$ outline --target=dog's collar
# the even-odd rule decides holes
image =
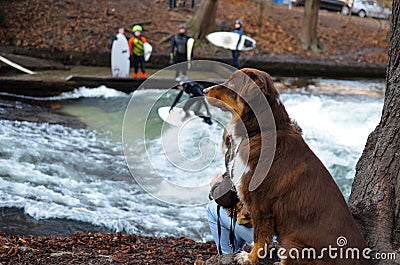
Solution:
[[[259,129],[257,130],[249,131],[247,134],[247,138],[250,138],[257,135],[257,134],[261,133],[261,130]]]

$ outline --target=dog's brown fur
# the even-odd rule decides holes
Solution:
[[[251,214],[254,230],[254,247],[251,253],[239,255],[237,260],[241,264],[255,264],[259,261],[257,251],[271,241],[273,234],[277,235],[280,246],[287,250],[295,248],[301,251],[304,248],[315,248],[318,256],[322,248],[337,247],[337,238],[341,236],[346,237],[348,244],[343,248],[344,252],[346,247],[359,248],[361,257],[362,250],[368,246],[360,233],[350,212],[341,192],[329,172],[304,141],[301,134],[291,121],[279,97],[279,93],[275,87],[271,78],[267,73],[253,69],[243,69],[236,73],[224,84],[212,87],[204,91],[210,104],[237,114],[233,116],[231,123],[235,129],[232,133],[243,138],[236,159],[244,159],[248,156],[247,166],[251,169],[242,175],[239,190],[239,196],[245,203]],[[276,152],[271,156],[272,164],[268,172],[268,167],[263,171],[264,179],[260,186],[253,191],[249,191],[250,180],[254,177],[255,167],[269,162],[260,158],[260,154],[263,148],[270,148],[271,127],[265,126],[263,122],[258,122],[249,106],[258,102],[260,96],[251,98],[251,94],[256,94],[254,89],[260,90],[265,97],[272,111],[276,132]],[[331,259],[326,251],[324,259],[314,260],[300,260],[292,259],[282,260],[280,264],[370,264],[364,260]],[[249,138],[237,125],[241,119],[244,123],[247,132],[260,129],[261,133]],[[257,84],[256,88],[250,85],[251,81],[243,81],[243,73]],[[247,99],[248,103],[243,102],[243,96]],[[247,146],[249,155],[244,151]]]

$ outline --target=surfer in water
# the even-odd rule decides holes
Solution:
[[[232,54],[234,66],[238,69],[240,69],[240,65],[239,60],[240,52],[238,49],[239,44],[243,35],[243,31],[242,26],[243,24],[241,20],[239,19],[235,21],[235,28],[233,32],[239,34],[240,36],[238,42],[236,46],[236,50],[232,50]]]
[[[147,42],[146,38],[142,36],[142,27],[139,25],[134,25],[132,29],[134,36],[130,38],[128,44],[129,44],[130,54],[131,55],[133,59],[134,69],[134,78],[138,78],[139,65],[140,63],[141,71],[141,78],[146,78],[145,64],[144,53],[144,48],[143,44]]]
[[[187,52],[187,43],[190,38],[186,33],[186,28],[184,24],[180,24],[178,28],[179,29],[179,33],[175,35],[172,39],[171,49],[170,54],[170,64],[179,63],[183,63],[176,67],[176,74],[175,79],[176,81],[187,80],[187,69],[188,67],[186,62],[188,57]],[[180,73],[181,71],[183,75],[181,78]],[[191,58],[193,54],[192,52],[191,56]]]
[[[190,106],[194,105],[193,112],[198,116],[203,119],[204,122],[212,126],[211,114],[207,104],[204,97],[203,90],[204,89],[199,83],[195,82],[185,82],[185,83],[181,81],[177,87],[180,91],[176,97],[172,105],[171,104],[170,112],[174,108],[181,98],[184,92],[190,96],[184,105],[182,109],[186,112],[185,119],[191,115],[188,113]],[[199,111],[204,106],[207,112],[207,117]]]

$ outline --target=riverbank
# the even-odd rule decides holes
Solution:
[[[0,231],[0,239],[2,243],[0,246],[0,264],[27,265],[51,265],[55,264],[60,265],[73,265],[92,264],[101,265],[109,264],[146,265],[150,264],[155,265],[159,264],[184,265],[234,265],[238,264],[234,260],[235,254],[228,254],[217,257],[217,249],[214,242],[199,243],[184,237],[177,238],[173,237],[167,237],[161,238],[140,236],[132,234],[128,235],[124,235],[120,233],[111,234],[83,232],[77,232],[68,237],[52,236],[44,237],[36,236],[10,236],[5,234]],[[259,265],[271,265],[280,260],[274,254],[273,259],[266,258],[260,261]]]
[[[316,58],[300,55],[285,54],[279,55],[260,54],[250,55],[243,54],[241,57],[241,65],[243,68],[250,67],[265,71],[272,75],[285,76],[327,77],[336,78],[385,78],[386,74],[386,62],[360,62],[349,60],[338,60],[337,58],[325,57]],[[84,53],[75,53],[75,56],[80,58],[78,64],[89,66],[94,66],[108,68],[108,70],[103,72],[103,76],[112,76],[109,69],[110,61],[109,53],[88,54]],[[49,51],[44,53],[46,60],[50,60],[47,68],[51,70],[52,64],[54,60],[64,63],[64,70],[60,66],[52,69],[66,71],[72,65],[77,64],[77,61],[64,59],[70,53],[66,52],[55,52]],[[162,69],[169,66],[169,54],[153,54],[150,61],[145,65],[150,69]],[[225,55],[211,56],[208,55],[204,56],[197,56],[195,60],[206,60],[220,62],[230,65],[232,60],[230,56]],[[40,56],[37,51],[28,49],[8,48],[0,48],[6,58],[9,53],[5,51],[33,56]],[[28,69],[35,71],[39,71],[43,69],[43,64],[36,65],[27,63],[22,59],[15,61]],[[3,64],[3,76],[5,71],[14,70],[10,67]],[[53,75],[58,75],[54,70]],[[30,58],[25,56],[24,58]]]
[[[89,88],[96,88],[102,86],[115,89],[129,94],[139,88],[146,89],[168,89],[176,85],[174,78],[175,73],[173,68],[165,69],[161,72],[151,68],[147,70],[149,79],[119,78],[111,77],[109,67],[77,66],[70,66],[63,69],[51,69],[52,61],[47,64],[50,69],[42,71],[31,65],[33,70],[39,70],[33,75],[23,74],[14,69],[0,71],[0,97],[7,98],[20,98],[24,96],[24,100],[33,100],[38,101],[44,97],[56,97],[63,93],[70,92],[82,87]],[[305,80],[317,77],[336,78],[341,79],[368,78],[385,79],[386,65],[350,64],[337,63],[324,59],[320,59],[317,64],[315,61],[311,62],[305,58],[293,58],[285,56],[271,58],[263,55],[265,59],[253,59],[246,62],[246,66],[260,69],[269,73],[276,80],[285,77],[294,77],[294,82],[281,88],[295,88],[304,84]],[[208,69],[202,69],[204,63],[200,61],[192,63],[192,67],[188,74],[189,80],[196,80],[205,87],[217,83],[225,82],[227,76],[225,72],[220,73],[221,69],[227,68],[215,60],[207,62]],[[40,60],[40,67],[43,67],[45,60]],[[228,59],[219,61],[227,63]],[[23,58],[32,58],[24,56]]]
[[[147,65],[150,68],[160,69],[168,65],[168,56],[170,49],[170,39],[179,24],[187,22],[193,16],[193,11],[186,9],[167,10],[167,3],[163,1],[147,4],[140,0],[111,2],[104,0],[97,0],[95,5],[90,2],[73,0],[56,4],[51,0],[41,1],[36,0],[28,5],[13,1],[2,3],[6,18],[0,26],[0,44],[4,52],[26,55],[56,61],[66,65],[110,66],[110,39],[116,31],[115,26],[124,24],[127,37],[131,36],[130,28],[137,22],[144,26],[144,34],[153,46],[153,54]],[[274,75],[282,75],[291,76],[298,75],[340,77],[384,77],[387,60],[389,21],[368,18],[350,17],[323,10],[319,11],[318,34],[324,47],[318,54],[302,50],[298,40],[303,13],[303,7],[288,8],[282,5],[268,4],[262,13],[256,1],[250,0],[240,1],[219,0],[215,31],[231,31],[233,21],[238,18],[243,18],[245,33],[257,41],[257,48],[253,51],[241,53],[242,67],[255,67],[266,71]],[[212,46],[206,39],[199,39],[195,45],[195,59],[210,59],[232,64],[230,51]],[[34,16],[33,21],[26,21],[24,17]],[[152,16],[157,13],[157,20]],[[197,5],[202,3],[198,0]]]
[[[46,237],[34,237],[8,236],[0,231],[0,260],[1,264],[26,264],[33,265],[56,264],[60,265],[83,264],[133,264],[137,265],[152,264],[194,264],[197,259],[205,260],[216,254],[216,248],[214,244],[210,242],[204,243],[199,243],[184,237],[179,238],[167,237],[162,238],[148,237],[133,235],[124,235],[120,233],[113,234],[91,233],[84,233],[78,232],[69,237],[50,236]]]

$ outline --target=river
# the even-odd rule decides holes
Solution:
[[[173,129],[164,124],[153,107],[149,113],[149,105],[157,102],[156,107],[171,104],[177,92],[162,90],[140,90],[129,95],[104,87],[92,89],[81,88],[71,93],[65,93],[56,99],[62,106],[61,111],[74,116],[86,124],[87,128],[75,129],[61,125],[20,121],[0,120],[0,207],[17,208],[36,220],[70,220],[84,222],[114,231],[154,236],[186,236],[203,242],[211,239],[205,214],[206,193],[183,194],[189,206],[170,202],[166,199],[158,200],[166,191],[165,181],[186,186],[207,185],[211,177],[223,168],[223,155],[220,150],[220,142],[223,129],[217,122],[210,126],[198,120],[180,131],[179,149],[191,159],[199,155],[208,157],[207,164],[190,173],[184,173],[163,155],[164,142],[175,135]],[[369,134],[379,122],[383,104],[384,80],[347,80],[313,79],[310,85],[281,91],[281,98],[290,116],[296,120],[302,129],[305,140],[330,171],[345,197],[349,197],[355,172],[355,166],[361,154]],[[124,156],[122,129],[123,122],[130,144],[128,157]],[[124,118],[125,110],[133,95],[135,102],[134,112]],[[228,115],[212,109],[213,114],[223,121],[229,121]],[[0,231],[12,223],[1,223]],[[145,185],[155,187],[149,193]],[[282,78],[281,83],[290,80]]]

